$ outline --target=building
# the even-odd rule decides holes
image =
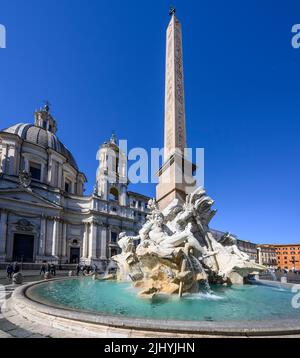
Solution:
[[[252,260],[256,262],[258,261],[257,248],[257,244],[253,243],[249,241],[245,241],[240,239],[237,239],[237,245],[240,250],[245,253],[250,257],[250,260]]]
[[[96,176],[96,184],[93,194],[88,196],[84,195],[85,175],[79,169],[73,156],[56,135],[57,125],[49,110],[49,105],[35,112],[34,124],[17,124],[0,132],[0,209],[1,213],[0,230],[0,262],[17,261],[38,263],[44,261],[53,261],[59,263],[76,263],[80,261],[87,264],[105,265],[108,259],[120,250],[117,244],[119,232],[124,231],[128,234],[136,234],[146,218],[148,197],[128,191],[128,182],[122,158],[115,136],[101,146],[98,152],[99,165]]]
[[[276,254],[276,250],[274,246],[273,245],[263,244],[259,244],[258,246],[257,244],[258,259],[258,263],[270,268],[276,268],[277,266],[277,262],[276,258],[277,258]]]
[[[283,269],[294,270],[292,269],[300,270],[300,244],[273,244],[275,245],[270,245],[275,248],[277,257],[277,267]]]

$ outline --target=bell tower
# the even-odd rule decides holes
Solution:
[[[111,139],[107,142],[103,143],[97,154],[97,158],[99,161],[99,166],[97,170],[96,179],[95,193],[103,199],[109,201],[115,202],[122,206],[127,206],[127,190],[128,182],[126,172],[126,158],[124,153],[120,149],[117,143],[115,134],[112,134]]]

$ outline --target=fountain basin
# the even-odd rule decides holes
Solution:
[[[158,297],[155,301],[138,298],[135,291],[129,285],[123,283],[95,281],[91,279],[78,279],[71,278],[54,280],[32,284],[18,288],[12,298],[12,304],[24,316],[28,315],[33,319],[40,319],[50,324],[59,324],[68,329],[93,331],[96,336],[135,337],[189,336],[193,337],[206,335],[213,336],[264,336],[294,334],[300,334],[300,310],[292,308],[291,301],[293,294],[286,290],[281,290],[264,286],[236,286],[232,288],[214,287],[214,294],[187,295],[180,299],[173,297]]]

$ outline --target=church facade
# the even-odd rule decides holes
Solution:
[[[117,244],[119,232],[125,232],[130,235],[135,235],[146,219],[148,197],[129,191],[124,162],[114,135],[110,140],[101,146],[98,153],[99,165],[96,176],[96,184],[92,195],[83,195],[86,177],[79,169],[73,156],[56,135],[57,125],[49,110],[49,105],[35,112],[34,124],[17,124],[0,132],[0,262],[17,261],[39,263],[45,261],[60,263],[79,263],[105,265],[109,259],[120,251]]]

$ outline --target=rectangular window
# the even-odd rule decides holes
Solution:
[[[68,193],[70,193],[71,188],[71,184],[67,179],[65,182],[65,191]]]
[[[118,239],[118,234],[114,232],[111,232],[111,242],[113,243],[117,243]]]
[[[41,164],[36,163],[32,162],[30,162],[30,171],[32,179],[39,180],[40,182],[41,178]]]

